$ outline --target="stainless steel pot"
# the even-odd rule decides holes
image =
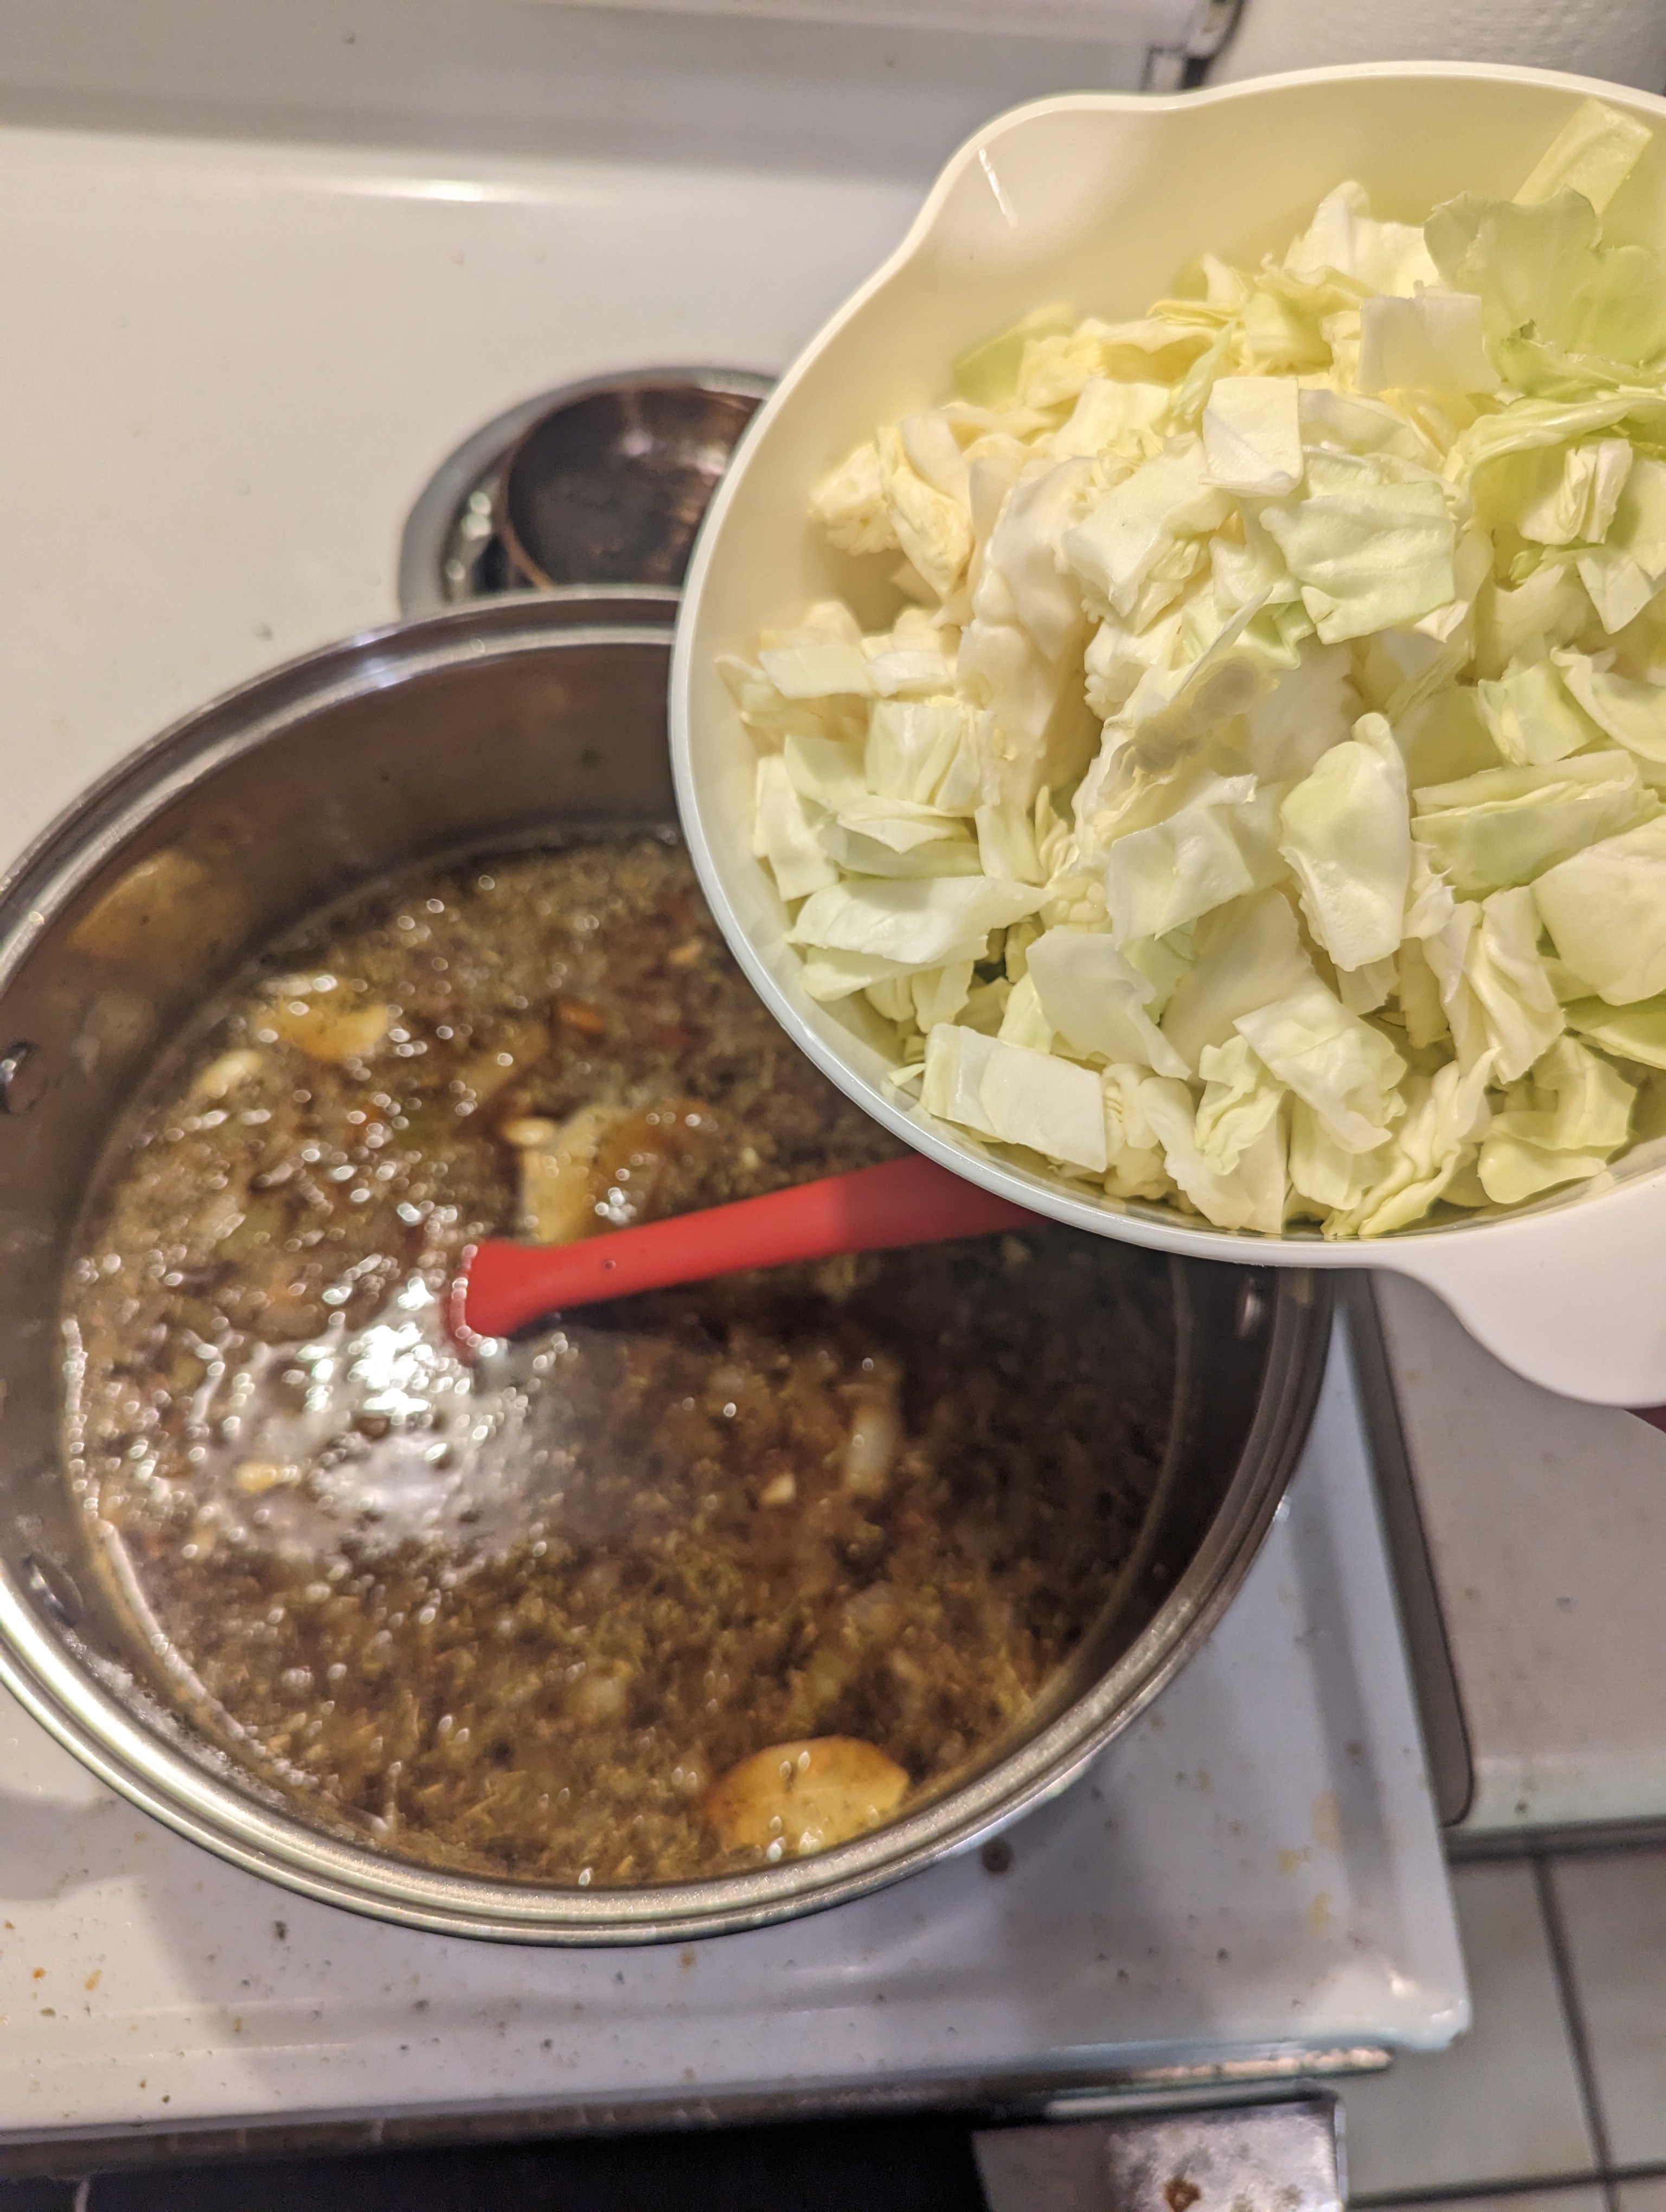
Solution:
[[[110,1125],[172,1033],[244,957],[303,915],[366,879],[437,854],[536,842],[553,830],[669,821],[674,814],[664,726],[668,642],[663,602],[622,592],[496,603],[364,635],[277,671],[197,714],[120,764],[39,842],[0,889],[0,1680],[92,1770],[143,1808],[234,1863],[320,1899],[417,1927],[522,1942],[589,1943],[679,1939],[758,1924],[855,1896],[970,1844],[1067,1784],[1151,1698],[1206,1637],[1254,1559],[1304,1437],[1328,1345],[1328,1305],[1317,1279],[1298,1272],[1175,1261],[1180,1378],[1166,1462],[1136,1556],[1092,1634],[1024,1732],[969,1779],[886,1827],[821,1855],[721,1879],[630,1891],[561,1889],[438,1873],[312,1824],[170,1705],[131,1624],[96,1575],[60,1465],[59,1281],[67,1242]]]

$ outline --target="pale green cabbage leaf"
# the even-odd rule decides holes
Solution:
[[[1242,1036],[1235,1035],[1223,1046],[1206,1048],[1200,1056],[1199,1072],[1205,1087],[1195,1116],[1197,1150],[1210,1167],[1224,1176],[1236,1173],[1243,1157],[1278,1118],[1287,1094],[1286,1086],[1275,1079]]]
[[[811,947],[876,956],[909,966],[926,969],[961,956],[964,946],[1038,909],[1043,894],[1036,887],[971,877],[909,880],[861,879],[842,882],[812,893],[801,906],[789,935],[793,943]]]
[[[1616,1008],[1598,997],[1581,998],[1565,1005],[1564,1012],[1568,1027],[1609,1054],[1647,1066],[1666,1069],[1666,994]]]
[[[1430,1075],[1411,1075],[1405,1084],[1406,1110],[1381,1155],[1372,1155],[1378,1171],[1364,1192],[1333,1212],[1324,1224],[1326,1236],[1371,1237],[1389,1234],[1420,1221],[1474,1157],[1478,1139],[1482,1142],[1491,1117],[1486,1091],[1493,1070],[1485,1056],[1467,1071],[1450,1061]]]
[[[1657,817],[1642,826],[1590,845],[1550,870],[1533,885],[1536,908],[1560,958],[1590,985],[1592,994],[1617,1006],[1650,999],[1666,990],[1666,817]]]
[[[1624,750],[1603,750],[1539,766],[1485,770],[1452,784],[1426,787],[1413,793],[1415,837],[1428,848],[1458,894],[1470,896],[1528,882],[1584,847],[1647,818],[1658,804],[1641,783],[1634,760]]]
[[[1478,295],[1431,288],[1409,299],[1385,296],[1367,299],[1362,303],[1360,348],[1357,373],[1359,389],[1366,393],[1407,389],[1457,394],[1490,393],[1498,390],[1502,380],[1486,349],[1483,338],[1483,303]]]
[[[1666,261],[1651,248],[1635,245],[1602,246],[1597,215],[1590,201],[1575,191],[1566,190],[1530,207],[1464,195],[1433,213],[1424,232],[1432,255],[1449,288],[1480,295],[1487,337],[1496,343],[1527,329],[1570,355],[1587,354],[1640,369],[1666,354]]]
[[[1634,1092],[1616,1070],[1572,1037],[1564,1037],[1534,1069],[1529,1103],[1509,1108],[1495,1115],[1481,1145],[1478,1171],[1486,1194],[1497,1205],[1515,1204],[1599,1170],[1627,1139]]]
[[[1267,505],[1259,518],[1279,546],[1300,588],[1302,602],[1322,641],[1332,643],[1414,622],[1454,600],[1456,531],[1444,494],[1435,483],[1381,483],[1353,490]]]
[[[1280,1117],[1273,1114],[1238,1153],[1231,1172],[1213,1165],[1199,1144],[1194,1102],[1186,1083],[1153,1076],[1140,1085],[1139,1103],[1161,1146],[1168,1175],[1200,1213],[1215,1227],[1277,1234],[1282,1224],[1286,1188],[1285,1143]]]
[[[757,763],[753,839],[754,854],[769,863],[780,896],[790,902],[837,883],[839,872],[818,843],[816,823],[812,820],[780,755],[763,755]]]
[[[1056,927],[1046,932],[1026,949],[1027,978],[1046,1023],[1075,1050],[1114,1062],[1139,1064],[1164,1076],[1185,1077],[1190,1070],[1152,1020],[1147,1010],[1155,995],[1154,983],[1121,953],[1108,935]]]
[[[1218,488],[1238,494],[1281,495],[1295,491],[1305,471],[1297,386],[1286,377],[1224,377],[1216,381],[1202,414],[1201,430],[1207,479]]]
[[[1165,936],[1228,901],[1264,887],[1280,873],[1276,845],[1280,789],[1247,777],[1213,780],[1198,798],[1159,823],[1122,836],[1112,844],[1105,871],[1105,894],[1116,944]]]
[[[1325,750],[1309,775],[1287,793],[1282,804],[1280,852],[1295,876],[1304,911],[1313,935],[1341,969],[1356,969],[1393,955],[1401,942],[1411,870],[1412,846],[1404,762],[1389,725],[1380,714],[1362,716],[1350,738]]]
[[[1064,1164],[1103,1175],[1108,1164],[1104,1095],[1100,1079],[1092,1070],[945,1022],[927,1036],[921,1103],[931,1112],[997,1141],[1026,1147]]]
[[[1384,1140],[1389,1126],[1403,1109],[1396,1088],[1407,1065],[1382,1031],[1352,1013],[1316,977],[1296,994],[1237,1017],[1234,1029],[1250,1042],[1270,1072],[1319,1115],[1340,1146],[1355,1152],[1369,1152]]]
[[[1648,149],[1653,137],[1647,125],[1592,97],[1577,109],[1517,191],[1516,199],[1523,205],[1538,204],[1566,191],[1578,192],[1601,215]]]
[[[1602,732],[1572,696],[1553,658],[1511,667],[1501,679],[1477,681],[1474,693],[1487,731],[1505,762],[1518,766],[1543,767],[1600,744]]]

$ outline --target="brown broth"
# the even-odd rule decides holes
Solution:
[[[517,1231],[528,1131],[585,1233],[754,1194],[893,1156],[897,1145],[824,1080],[773,1023],[727,957],[678,847],[647,837],[429,872],[376,893],[250,969],[165,1073],[117,1144],[66,1291],[70,1475],[116,1579],[173,1656],[175,1692],[197,1719],[323,1820],[421,1863],[529,1880],[618,1885],[700,1876],[757,1860],[708,1825],[709,1785],[752,1753],[803,1739],[858,1737],[903,1769],[915,1799],[1008,1735],[1087,1631],[1136,1538],[1168,1438],[1175,1326],[1163,1262],[1058,1227],[720,1281],[575,1314],[465,1367],[440,1327],[440,1299],[467,1242]]]

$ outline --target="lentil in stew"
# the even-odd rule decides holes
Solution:
[[[1134,1547],[1164,1454],[1174,1391],[1175,1324],[1163,1261],[1061,1227],[744,1276],[576,1312],[466,1365],[445,1338],[440,1303],[465,1244],[489,1233],[563,1238],[753,1194],[891,1157],[899,1148],[799,1054],[730,961],[676,844],[648,836],[425,872],[337,911],[248,970],[173,1058],[117,1143],[69,1279],[70,1470],[112,1580],[169,1667],[163,1678],[194,1720],[322,1823],[430,1866],[552,1883],[630,1885],[708,1875],[838,1842],[952,1780],[1011,1735],[1089,1629]]]

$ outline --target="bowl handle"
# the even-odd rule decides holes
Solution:
[[[1421,1280],[1443,1298],[1473,1335],[1507,1366],[1552,1391],[1579,1400],[1642,1410],[1646,1419],[1666,1401],[1666,1174],[1656,1174],[1537,1214],[1401,1240],[1385,1239],[1371,1253],[1371,1261]]]

